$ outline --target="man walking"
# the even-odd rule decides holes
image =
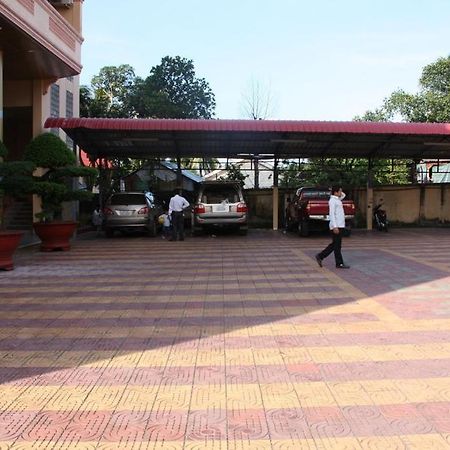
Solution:
[[[329,227],[332,234],[332,242],[321,252],[316,255],[316,260],[319,266],[322,267],[322,261],[333,252],[335,257],[336,268],[343,269],[347,269],[351,267],[345,264],[344,264],[341,251],[342,237],[345,227],[345,215],[342,201],[345,196],[340,186],[333,186],[331,190],[331,194],[329,202]]]
[[[180,241],[184,241],[184,216],[183,211],[189,206],[189,202],[185,198],[180,195],[181,191],[175,191],[175,195],[170,199],[169,208],[169,216],[171,216],[172,228],[172,241],[176,241],[178,237]]]

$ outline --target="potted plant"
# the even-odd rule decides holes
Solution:
[[[13,255],[19,244],[24,232],[18,231],[6,230],[4,218],[7,207],[7,200],[14,198],[20,198],[27,193],[31,186],[31,181],[30,177],[34,169],[34,164],[28,161],[18,161],[8,162],[4,161],[8,152],[6,147],[2,141],[0,141],[0,269],[11,270],[14,268],[13,261]]]
[[[63,201],[88,200],[93,196],[90,191],[73,189],[73,178],[98,175],[95,168],[76,166],[76,156],[59,137],[51,133],[43,133],[32,140],[25,149],[24,159],[33,163],[39,169],[32,178],[31,192],[38,195],[41,199],[42,205],[42,211],[34,216],[39,220],[33,224],[36,233],[41,240],[41,251],[50,251],[55,249],[70,250],[70,240],[78,222],[62,220]]]

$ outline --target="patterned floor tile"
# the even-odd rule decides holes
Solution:
[[[450,449],[450,262],[450,233],[446,230],[393,230],[388,234],[357,232],[344,241],[344,256],[352,269],[337,272],[329,258],[320,269],[313,257],[329,240],[319,235],[303,240],[294,235],[255,231],[244,237],[224,234],[213,240],[203,236],[175,244],[134,235],[107,241],[88,234],[78,239],[71,252],[43,254],[31,248],[18,251],[15,271],[0,274],[0,449],[163,450],[203,450]]]

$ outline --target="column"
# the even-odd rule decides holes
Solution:
[[[279,204],[279,200],[278,177],[278,160],[276,159],[274,160],[273,183],[273,230],[278,230]]]
[[[182,189],[183,187],[183,181],[181,164],[181,160],[180,156],[177,156],[177,184],[177,189]]]
[[[44,95],[49,84],[42,80],[38,79],[33,81],[32,115],[32,130],[33,138],[37,136],[43,132],[44,114]],[[41,199],[37,194],[33,194],[32,198],[33,208],[33,222],[37,221],[35,214],[42,212],[42,206]],[[37,168],[36,172],[37,177],[43,173],[43,168]]]
[[[3,52],[0,51],[0,140],[3,140],[3,88],[4,90],[3,81]]]
[[[366,221],[366,226],[367,230],[372,230],[373,202],[373,174],[372,161],[369,157],[368,172],[367,177],[366,200],[367,207],[366,214],[367,212]]]

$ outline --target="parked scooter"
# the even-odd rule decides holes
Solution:
[[[382,203],[383,199],[380,199],[380,201],[378,205],[374,207],[373,212],[374,220],[374,224],[376,228],[380,231],[384,231],[387,232],[388,230],[388,224],[387,215],[385,210],[381,208],[383,204]]]

